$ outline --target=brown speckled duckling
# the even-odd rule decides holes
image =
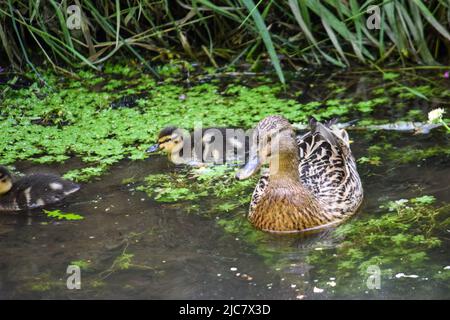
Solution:
[[[314,120],[310,122],[311,130],[302,136],[296,137],[293,129],[288,120],[281,116],[269,116],[259,122],[256,133],[259,141],[257,151],[251,153],[249,162],[235,175],[239,179],[246,179],[258,171],[262,164],[269,163],[269,173],[262,176],[255,189],[253,194],[249,212],[249,219],[255,227],[266,231],[277,232],[296,232],[317,229],[341,222],[356,212],[363,199],[363,190],[354,159],[350,151],[348,133],[344,130],[333,129]]]
[[[168,158],[172,163],[179,164],[183,163],[194,166],[200,166],[210,164],[214,164],[233,163],[237,162],[242,164],[245,160],[245,156],[248,152],[249,146],[248,138],[239,139],[235,136],[233,128],[218,127],[202,128],[201,130],[197,129],[191,132],[185,132],[181,129],[175,126],[170,126],[161,130],[158,136],[157,143],[147,149],[148,154],[158,151],[162,151],[168,155]],[[183,155],[185,144],[190,154],[187,156]],[[195,146],[197,142],[200,146]],[[186,137],[188,141],[186,145]],[[217,137],[220,137],[218,141]]]
[[[0,166],[0,211],[17,211],[36,208],[62,201],[67,196],[79,190],[80,186],[70,181],[64,180],[57,176],[48,174],[32,174],[14,181],[9,171],[4,167]]]

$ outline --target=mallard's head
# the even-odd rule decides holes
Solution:
[[[12,183],[12,178],[10,173],[5,167],[1,166],[0,167],[0,195],[2,195],[8,192],[9,192],[12,187],[13,181]]]
[[[286,165],[292,162],[295,167],[296,160],[298,163],[298,148],[295,139],[295,133],[293,128],[289,121],[282,116],[276,115],[269,116],[260,121],[255,129],[249,159],[245,166],[236,173],[236,178],[240,180],[246,179],[256,173],[263,164],[269,163],[271,168],[271,172],[275,173],[275,171],[286,172],[290,169]]]
[[[183,144],[183,136],[180,132],[179,128],[174,126],[170,126],[163,129],[159,132],[157,143],[146,150],[149,154],[160,150],[165,152],[169,154],[176,152],[182,148]]]

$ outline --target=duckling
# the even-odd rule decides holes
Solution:
[[[239,163],[243,163],[249,147],[249,138],[242,129],[224,128],[222,127],[197,129],[190,133],[175,126],[169,126],[160,131],[156,144],[147,149],[148,154],[161,150],[168,154],[168,160],[175,164],[186,163],[193,166],[200,166],[208,164]],[[186,150],[188,154],[185,154]]]
[[[281,116],[269,116],[259,122],[255,133],[258,139],[256,151],[252,152],[246,165],[237,172],[236,176],[239,180],[246,179],[256,173],[263,164],[269,163],[269,171],[261,177],[253,193],[248,217],[252,224],[259,229],[272,232],[295,232],[319,229],[342,222],[356,212],[363,199],[363,189],[354,158],[350,150],[348,133],[343,129],[335,129],[314,120],[310,122],[311,130],[302,136],[296,137],[293,128],[287,119]]]
[[[62,201],[67,196],[79,190],[80,186],[70,181],[64,180],[57,176],[48,174],[33,174],[14,181],[9,170],[0,165],[0,211],[17,211],[36,208]]]

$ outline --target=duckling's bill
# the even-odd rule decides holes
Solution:
[[[153,153],[159,151],[160,147],[159,143],[157,144],[155,144],[149,147],[146,151],[148,153]]]

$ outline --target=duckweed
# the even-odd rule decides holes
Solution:
[[[382,162],[398,164],[412,163],[417,162],[433,157],[439,156],[450,157],[450,149],[444,145],[436,145],[424,148],[417,148],[411,145],[401,146],[394,146],[389,143],[379,143],[379,144],[368,147],[368,156],[361,157],[358,162],[362,164],[368,164],[376,166],[380,165]]]
[[[60,220],[64,219],[65,220],[80,220],[84,219],[84,217],[80,215],[72,213],[64,213],[59,210],[47,211],[49,210],[43,210],[43,211],[48,217],[53,218]]]
[[[310,244],[305,244],[305,259],[308,264],[315,267],[312,271],[315,278],[324,280],[321,285],[325,286],[330,274],[335,275],[341,288],[349,290],[360,290],[367,276],[367,268],[376,264],[382,271],[383,277],[390,277],[400,272],[422,274],[437,280],[446,278],[448,272],[439,265],[430,266],[428,257],[431,252],[440,248],[441,244],[438,234],[450,227],[449,206],[435,206],[436,199],[428,194],[419,197],[388,202],[381,205],[379,213],[368,217],[361,214],[333,231],[324,239],[317,238]],[[224,166],[196,169],[191,172],[176,173],[169,175],[150,175],[139,189],[146,192],[157,201],[162,202],[180,203],[185,201],[188,206],[196,207],[196,200],[202,199],[202,211],[217,215],[217,225],[228,234],[238,238],[250,245],[272,270],[288,270],[292,268],[291,257],[299,254],[299,248],[291,245],[278,245],[270,240],[271,235],[255,229],[245,217],[250,199],[250,195],[256,181],[248,183],[231,180],[234,174],[234,169]],[[301,285],[301,281],[293,274],[289,281]],[[339,245],[329,244],[339,238]],[[210,198],[214,201],[203,201]]]
[[[178,62],[173,65],[161,66],[158,71],[167,79],[159,84],[133,66],[107,64],[102,74],[86,71],[79,71],[76,79],[61,79],[49,72],[43,72],[49,86],[42,86],[37,81],[27,88],[16,90],[4,90],[0,118],[0,128],[4,133],[0,138],[0,164],[12,164],[21,159],[41,163],[63,162],[74,156],[84,162],[81,168],[66,172],[64,177],[71,180],[86,181],[103,175],[109,167],[124,159],[135,161],[146,159],[145,149],[153,143],[159,130],[169,124],[192,128],[196,122],[201,120],[204,126],[250,127],[267,114],[282,113],[293,122],[304,122],[312,115],[321,120],[339,116],[342,122],[362,117],[359,126],[386,122],[393,118],[411,121],[427,119],[421,107],[412,107],[410,102],[418,97],[403,87],[388,86],[377,88],[373,93],[376,98],[344,97],[349,89],[337,83],[326,84],[331,93],[325,100],[311,99],[301,100],[307,90],[297,90],[293,93],[286,93],[281,86],[272,84],[270,78],[260,76],[257,88],[243,81],[220,82],[213,78],[207,82],[187,82],[180,78],[180,73],[194,72],[185,62]],[[361,290],[368,275],[367,268],[372,265],[379,265],[384,280],[400,272],[423,275],[436,281],[450,281],[450,271],[435,261],[430,265],[429,257],[441,249],[444,238],[441,234],[450,228],[449,206],[440,206],[434,197],[426,195],[410,199],[402,199],[382,204],[377,212],[369,215],[361,213],[335,230],[330,230],[330,242],[339,239],[337,246],[315,238],[309,244],[307,239],[298,245],[298,235],[278,237],[256,230],[245,217],[257,178],[241,181],[234,180],[235,167],[217,166],[209,168],[175,170],[168,174],[153,174],[143,179],[124,179],[123,183],[131,184],[162,205],[180,205],[186,213],[214,215],[217,227],[224,231],[223,236],[244,242],[273,270],[282,270],[283,277],[293,276],[288,280],[299,288],[303,281],[295,269],[302,263],[312,279],[318,279],[317,287],[324,288],[331,274],[336,277],[337,287],[332,290]],[[436,156],[449,155],[448,146],[438,145],[423,148],[389,144],[379,135],[366,133],[374,143],[358,161],[360,165],[382,166],[409,163]],[[112,257],[110,268],[100,274],[106,278],[111,273],[133,269],[153,270],[152,266],[138,265],[139,254],[127,252],[125,248],[121,253]],[[449,91],[427,85],[413,88],[424,95],[442,98],[450,96]],[[57,219],[78,220],[84,217],[56,210],[44,212],[49,216]],[[57,285],[45,280],[32,284],[32,290],[48,291]],[[90,272],[99,269],[87,260],[77,260],[70,263]],[[404,99],[395,105],[399,115],[385,115],[386,107],[396,99]],[[100,287],[106,285],[101,279],[86,282],[88,287]],[[398,74],[384,74],[389,79],[400,79]],[[212,77],[216,70],[208,69],[207,74]]]
[[[380,207],[384,211],[379,217],[355,219],[337,228],[335,234],[343,239],[338,247],[326,250],[312,251],[307,256],[308,263],[321,267],[315,269],[315,275],[324,279],[329,274],[330,270],[334,270],[338,280],[347,288],[360,288],[368,276],[367,270],[371,266],[378,266],[384,278],[391,277],[397,273],[419,274],[430,277],[442,277],[442,266],[438,265],[431,266],[427,263],[430,252],[440,247],[441,241],[437,235],[450,226],[450,220],[447,216],[450,209],[448,205],[437,207],[432,205],[435,200],[433,196],[423,196],[421,197],[388,202]],[[361,277],[354,277],[355,273]],[[353,285],[349,281],[356,281]]]
[[[375,265],[380,268],[383,281],[392,278],[398,273],[415,274],[438,281],[450,280],[450,272],[437,262],[430,263],[429,255],[436,252],[441,246],[439,234],[450,227],[450,221],[448,217],[449,205],[434,207],[435,197],[427,196],[388,202],[381,206],[379,215],[368,217],[361,214],[357,217],[333,230],[328,230],[325,238],[311,236],[311,243],[304,239],[301,248],[297,247],[295,239],[284,237],[279,245],[270,241],[271,235],[254,229],[248,221],[241,216],[222,216],[217,223],[225,232],[235,236],[253,247],[256,253],[263,258],[266,264],[274,271],[282,271],[284,277],[289,278],[289,282],[304,286],[302,279],[295,269],[299,267],[302,273],[308,272],[311,279],[316,279],[318,287],[328,287],[330,274],[336,279],[337,287],[333,288],[333,292],[358,293],[366,289],[366,281],[369,275],[368,268]],[[298,259],[292,260],[292,257],[304,257],[306,265]],[[332,243],[338,241],[338,245]]]
[[[234,177],[235,169],[224,165],[205,168],[195,169],[191,171],[186,171],[167,174],[155,174],[147,176],[142,184],[137,187],[137,190],[146,192],[150,197],[159,202],[173,203],[183,201],[204,199],[210,197],[224,200],[221,204],[216,207],[210,209],[210,211],[227,212],[232,210],[242,205],[249,203],[250,199],[250,191],[255,183],[255,179],[251,179],[242,181],[237,181]],[[197,204],[194,201],[193,205]]]
[[[40,70],[48,85],[43,85],[36,79],[29,87],[13,90],[8,87],[2,93],[0,120],[0,164],[11,164],[22,159],[40,163],[63,162],[75,155],[86,164],[83,168],[67,172],[66,178],[79,181],[85,181],[101,175],[112,165],[123,159],[141,160],[146,158],[145,149],[154,141],[159,130],[169,124],[192,128],[196,122],[201,121],[206,126],[250,127],[269,114],[283,114],[293,122],[306,122],[311,115],[321,120],[339,116],[343,122],[363,115],[371,123],[377,120],[371,118],[378,108],[388,104],[395,95],[405,94],[400,87],[394,87],[388,90],[390,96],[372,98],[339,98],[345,88],[337,84],[328,87],[331,93],[326,101],[311,100],[300,104],[293,94],[289,94],[279,85],[266,81],[254,87],[245,85],[238,81],[223,81],[217,84],[212,75],[209,82],[189,82],[189,87],[180,81],[185,73],[194,71],[191,65],[183,61],[176,61],[172,64],[160,67],[159,72],[167,77],[165,81],[158,83],[147,74],[142,73],[136,65],[106,64],[103,74],[90,71],[78,71],[76,79],[62,78],[50,71]],[[447,97],[449,92],[438,87],[420,86],[415,89],[425,94],[431,92],[439,97]],[[411,116],[424,120],[426,115],[417,113]],[[403,99],[416,98],[408,96]]]

